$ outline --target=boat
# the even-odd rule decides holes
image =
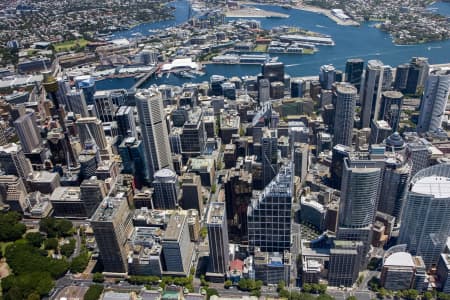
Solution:
[[[140,73],[142,74],[139,74],[134,77],[136,79],[134,80],[139,80],[145,76],[145,73]]]
[[[176,73],[176,74],[181,77],[186,78],[192,79],[196,78],[196,76],[190,72],[186,71],[182,71],[178,73]]]

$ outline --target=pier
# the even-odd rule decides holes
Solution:
[[[132,89],[137,89],[141,87],[145,82],[149,80],[149,78],[153,75],[159,70],[160,66],[155,66],[157,67],[154,67],[147,73],[134,84],[131,88]]]

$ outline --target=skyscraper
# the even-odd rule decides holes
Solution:
[[[357,89],[350,84],[345,84],[337,84],[336,89],[336,107],[334,127],[336,129],[334,133],[334,138],[333,142],[335,145],[340,144],[348,146],[352,146],[352,141],[354,118],[354,112],[356,103],[357,93]]]
[[[139,117],[146,158],[148,173],[151,180],[153,179],[154,173],[158,170],[165,168],[172,168],[172,160],[165,117],[161,95],[156,89],[151,88],[146,90],[141,90],[136,93],[136,101]]]
[[[324,65],[320,67],[319,77],[319,81],[323,90],[324,89],[330,90],[332,87],[332,85],[335,81],[336,74],[336,70],[334,66],[332,65]]]
[[[0,147],[0,168],[8,175],[15,175],[21,178],[25,182],[32,172],[32,167],[30,162],[25,156],[21,146],[17,144],[11,143]]]
[[[284,82],[284,64],[281,62],[268,62],[262,65],[262,72],[261,72],[264,78],[269,80],[271,83],[274,82],[278,81],[280,82]]]
[[[407,244],[409,252],[414,255],[421,255],[427,267],[430,267],[438,262],[439,256],[443,251],[450,232],[450,164],[438,164],[420,171],[412,178],[410,188],[402,217],[402,223],[407,225],[400,227],[399,244]]]
[[[116,108],[112,100],[111,93],[110,91],[97,91],[94,95],[95,112],[96,112],[98,118],[103,122],[111,122],[113,121],[115,116]]]
[[[442,122],[450,91],[450,71],[438,70],[434,70],[428,77],[426,84],[424,93],[421,102],[419,118],[417,126],[417,133],[433,132],[441,128]]]
[[[361,257],[359,253],[363,247],[362,242],[360,241],[349,241],[335,240],[333,243],[333,247],[330,251],[330,256],[328,277],[329,285],[339,287],[341,286],[350,287],[354,284],[358,277],[359,272],[359,268],[361,264]]]
[[[394,223],[398,226],[400,223],[401,215],[406,201],[406,197],[409,183],[412,165],[411,161],[407,159],[404,155],[388,153],[388,155],[385,161],[385,166],[383,170],[382,181],[379,198],[378,207],[378,211],[388,214],[396,218]]]
[[[153,199],[153,207],[156,209],[175,209],[178,204],[178,198],[179,194],[178,190],[178,182],[176,173],[170,169],[166,168],[157,171],[154,175],[154,179],[152,184],[154,188]]]
[[[207,276],[210,277],[219,277],[224,279],[229,266],[229,252],[227,222],[225,208],[225,203],[221,202],[212,202],[209,207],[206,224],[208,230],[209,252],[209,266]],[[208,273],[214,273],[209,275]]]
[[[263,252],[280,252],[290,249],[291,233],[291,214],[293,191],[293,171],[294,165],[292,163],[282,166],[278,174],[265,188],[257,197],[253,198],[247,212],[249,247],[254,250],[258,246]]]
[[[341,189],[341,184],[343,171],[344,167],[343,168],[345,158],[350,156],[351,151],[352,153],[352,148],[341,144],[338,144],[333,147],[332,152],[332,159],[330,168],[331,182],[331,186],[336,189]]]
[[[394,89],[395,89],[399,91],[404,91],[406,88],[408,77],[409,68],[409,64],[402,64],[398,66],[397,65],[396,72],[394,83]]]
[[[87,117],[83,118],[79,118],[76,122],[78,128],[80,140],[83,147],[85,147],[87,142],[93,140],[97,146],[99,150],[105,150],[108,146],[104,130],[103,131],[103,126],[101,121],[95,117]]]
[[[95,211],[97,207],[102,201],[106,195],[106,189],[103,181],[99,180],[95,177],[92,177],[83,181],[80,186],[80,199],[83,203],[85,208],[87,218],[90,218]]]
[[[431,151],[428,145],[425,140],[420,139],[416,140],[408,143],[406,149],[407,154],[412,161],[412,165],[411,176],[414,176],[416,173],[430,165]]]
[[[134,114],[133,110],[135,109],[131,106],[121,106],[118,110],[115,117],[116,117],[117,124],[118,126],[119,134],[122,138],[123,139],[127,137],[137,137],[136,125],[135,123]]]
[[[400,119],[401,111],[403,103],[403,95],[401,92],[393,91],[386,91],[382,93],[381,102],[380,113],[379,118],[388,122],[394,132],[398,130],[399,122],[400,124]]]
[[[294,143],[294,156],[295,176],[301,177],[300,178],[302,182],[305,180],[307,173],[309,165],[309,145],[305,143]]]
[[[128,253],[127,248],[127,240],[133,229],[132,218],[128,204],[125,198],[116,198],[106,197],[97,209],[91,219],[91,225],[93,229],[97,245],[100,252],[100,256],[105,272],[120,273],[126,273],[128,269],[127,258]]]
[[[68,92],[66,96],[68,104],[68,105],[67,109],[71,111],[75,114],[78,114],[82,116],[80,117],[88,117],[88,113],[87,106],[84,94],[79,90],[73,89]]]
[[[364,248],[361,252],[363,262],[370,248],[372,232],[372,227],[375,217],[381,181],[382,168],[384,163],[383,161],[357,159],[356,157],[350,157],[344,159],[340,206],[339,209],[339,226],[336,238],[344,240],[362,241],[364,244]]]
[[[163,248],[163,252],[166,268],[166,272],[171,275],[181,275],[186,276],[189,274],[194,247],[190,240],[187,216],[182,214],[174,213],[176,214],[171,215],[161,243]]]
[[[182,155],[186,158],[193,157],[201,155],[205,151],[206,141],[206,133],[203,120],[203,113],[201,108],[198,107],[190,111],[188,118],[188,120],[184,123],[181,135],[180,135]]]
[[[34,112],[30,112],[20,117],[14,121],[14,125],[17,134],[21,143],[23,151],[26,153],[30,153],[41,145],[41,138],[38,125],[37,127],[36,117]]]
[[[262,188],[263,188],[270,183],[272,179],[276,176],[278,169],[278,164],[277,166],[278,158],[278,143],[277,132],[274,130],[270,130],[264,127],[263,134],[261,141],[261,152],[260,157],[262,164]]]
[[[86,101],[86,105],[94,105],[95,103],[94,99],[94,95],[96,91],[95,80],[92,76],[88,75],[84,75],[82,76],[78,76],[74,78],[76,87],[82,91],[85,99]]]
[[[297,78],[293,78],[291,81],[291,96],[292,98],[303,97],[306,90],[306,83],[303,79]]]
[[[135,177],[135,182],[138,188],[139,188],[149,180],[148,168],[143,167],[147,165],[145,158],[144,150],[142,142],[138,140],[134,137],[130,137],[123,140],[123,141],[119,146],[118,150],[122,160],[123,169],[122,170],[123,173],[131,174]]]
[[[413,57],[409,65],[408,75],[405,92],[407,94],[416,94],[418,87],[424,87],[427,79],[430,67],[428,62],[428,58],[422,57]]]
[[[270,83],[268,79],[262,78],[264,79],[260,79],[258,85],[258,97],[260,105],[263,105],[269,102],[270,102]]]
[[[203,201],[201,183],[200,176],[194,173],[184,173],[182,179],[182,198],[181,205],[184,210],[192,209],[196,209],[200,215],[203,211]]]
[[[359,91],[361,84],[361,79],[363,74],[364,68],[364,62],[362,59],[358,58],[353,58],[355,59],[351,59],[347,60],[346,64],[345,73],[345,78],[347,82],[354,85],[357,89]]]
[[[370,121],[377,116],[376,113],[378,110],[382,88],[383,80],[383,63],[378,60],[369,60],[362,80],[362,84],[360,92],[361,110],[361,128],[370,127]]]

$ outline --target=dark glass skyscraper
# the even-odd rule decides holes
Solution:
[[[247,215],[248,225],[249,245],[252,250],[257,247],[266,252],[280,252],[290,249],[291,233],[291,214],[293,191],[293,165],[292,163],[281,168],[278,174],[266,187],[263,192],[253,199],[251,204],[248,208]]]
[[[148,170],[145,166],[147,165],[145,160],[144,149],[142,141],[140,141],[133,137],[130,137],[123,140],[119,147],[119,153],[122,159],[123,173],[130,174],[134,175],[136,184],[139,189],[145,182],[149,180]]]
[[[281,62],[269,62],[262,65],[262,73],[263,77],[267,79],[271,82],[279,81],[280,82],[284,82],[284,64]]]
[[[364,68],[364,62],[362,59],[356,58],[355,59],[351,59],[347,60],[346,64],[345,75],[346,81],[354,85],[357,89],[359,91],[361,83],[361,80]]]

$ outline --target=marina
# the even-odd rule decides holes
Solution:
[[[365,60],[382,58],[383,62],[394,67],[409,60],[414,56],[421,56],[428,57],[431,64],[447,63],[450,46],[450,40],[421,44],[411,45],[400,47],[394,44],[389,34],[372,27],[376,22],[364,22],[359,27],[351,26],[340,26],[326,16],[318,13],[306,11],[295,8],[288,9],[272,5],[257,6],[266,10],[288,14],[289,18],[280,19],[274,18],[260,18],[261,28],[270,29],[282,26],[297,27],[318,32],[326,36],[330,36],[335,43],[333,47],[320,45],[314,46],[321,50],[314,55],[301,55],[289,53],[277,53],[278,60],[289,66],[286,71],[293,77],[318,75],[319,67],[324,64],[333,64],[337,69],[344,70],[346,59],[360,57]],[[199,82],[208,81],[211,75],[218,74],[226,77],[255,75],[262,71],[259,64],[223,64],[209,63],[204,65],[205,75],[194,78],[187,78],[179,76],[170,76],[167,80],[166,76],[150,78],[144,86],[155,84],[164,84],[181,85],[187,82]],[[136,82],[134,78],[108,78],[97,82],[97,89],[128,88]],[[172,27],[187,21],[187,12],[188,3],[183,1],[176,1],[176,5],[179,9],[174,14],[178,17],[167,25]],[[439,11],[450,16],[450,3],[437,2],[430,7],[439,7]],[[162,28],[162,23],[154,24],[140,25],[147,37],[149,28]],[[132,38],[131,33],[138,29],[134,29],[122,32],[116,32],[115,35],[125,38]],[[227,20],[237,20],[240,18],[227,18]],[[299,42],[303,47],[307,44]]]

